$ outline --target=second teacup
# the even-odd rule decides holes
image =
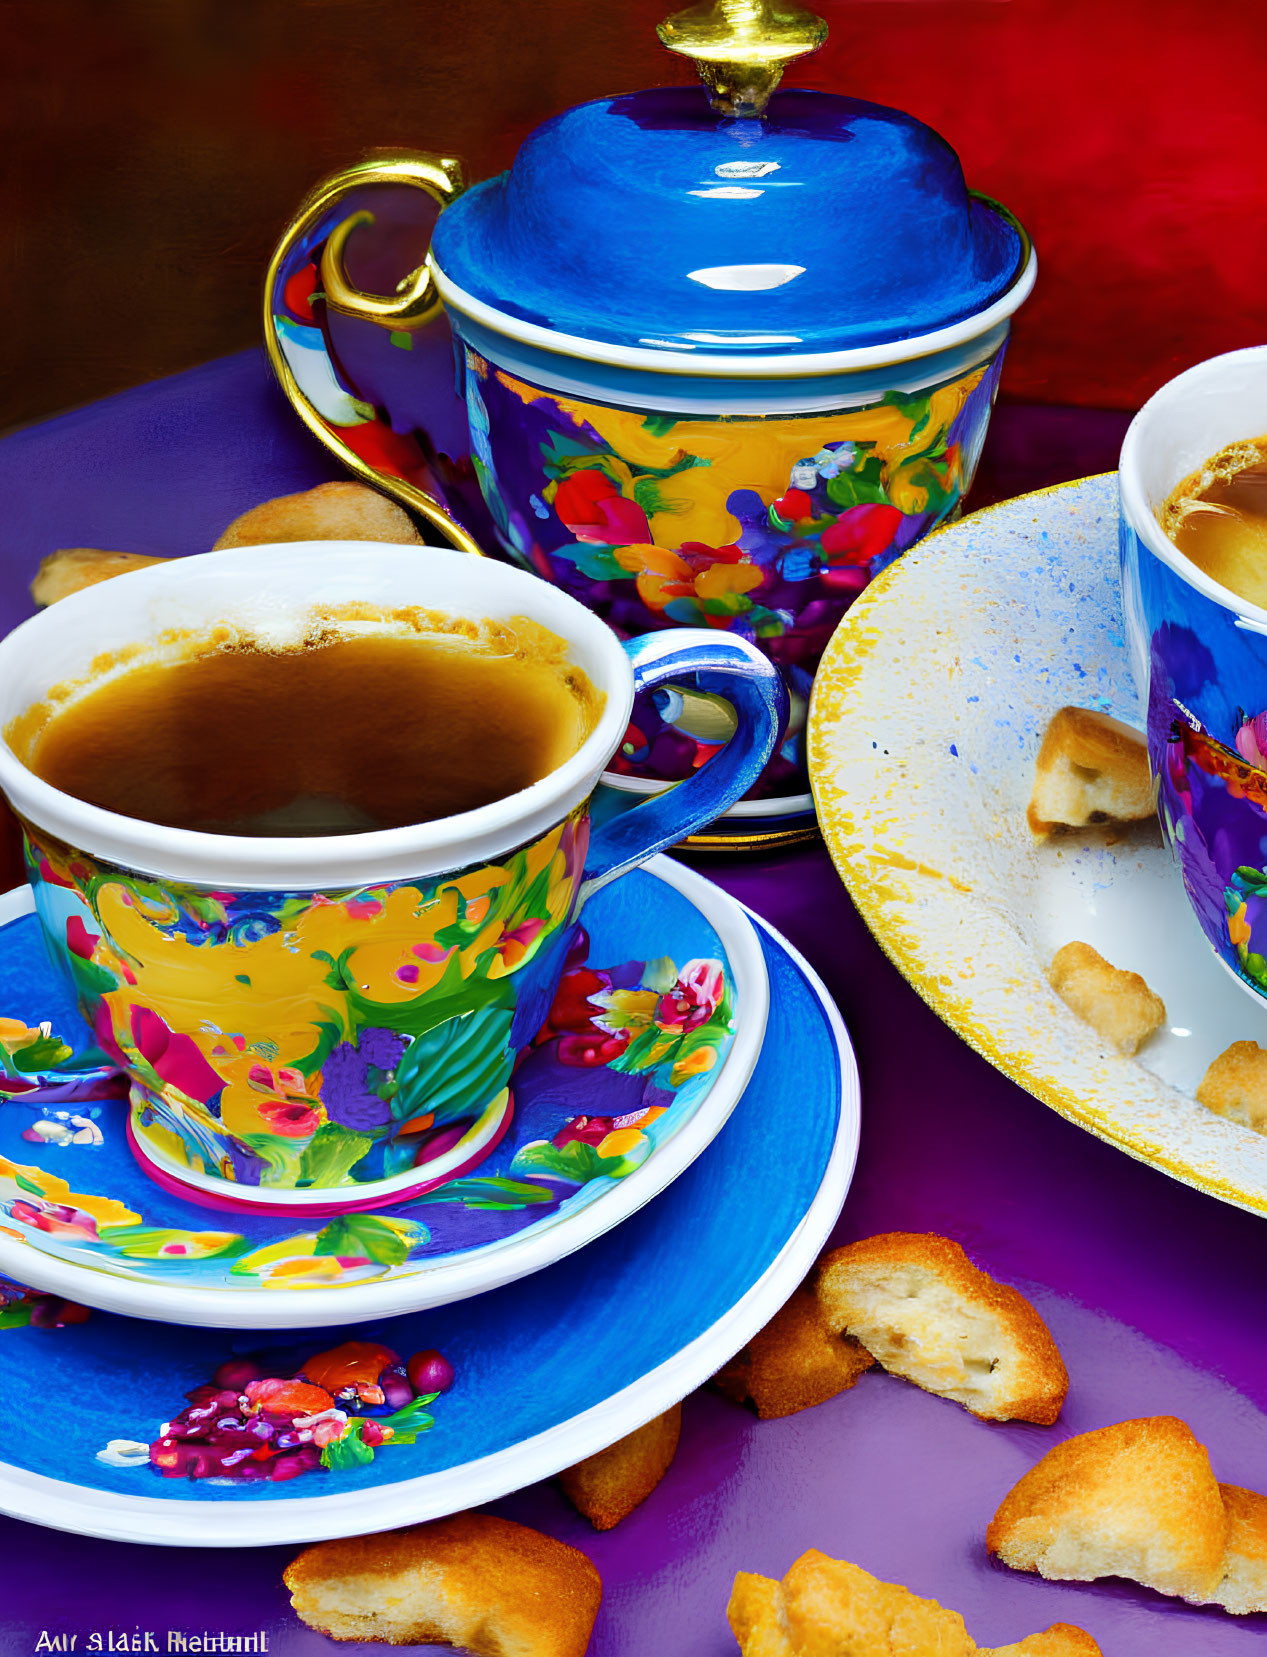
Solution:
[[[1267,435],[1267,346],[1214,357],[1169,381],[1137,414],[1125,438],[1120,464],[1123,601],[1135,678],[1146,699],[1150,761],[1158,780],[1161,822],[1182,873],[1190,904],[1209,944],[1243,985],[1267,997],[1267,610],[1220,584],[1177,549],[1162,529],[1158,514],[1175,487],[1230,443]]]

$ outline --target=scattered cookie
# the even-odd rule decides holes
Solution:
[[[780,1582],[750,1573],[737,1574],[726,1614],[744,1657],[915,1657],[1079,1657],[1101,1657],[1097,1643],[1082,1631],[1064,1624],[992,1652],[975,1644],[960,1615],[899,1585],[882,1582],[857,1566],[810,1549],[795,1562]]]
[[[593,1564],[580,1551],[527,1527],[473,1511],[406,1529],[316,1544],[302,1552],[283,1573],[296,1612],[305,1623],[337,1640],[405,1644],[450,1643],[481,1657],[584,1657],[601,1598],[601,1580]]]
[[[237,517],[219,536],[212,551],[252,545],[312,540],[345,540],[413,544],[422,544],[422,539],[405,510],[374,489],[360,483],[339,481],[319,485],[309,490],[268,500]]]
[[[932,1234],[892,1233],[866,1239],[832,1251],[821,1261],[816,1293],[830,1327],[853,1335],[884,1368],[938,1395],[957,1401],[978,1417],[991,1420],[1025,1420],[1048,1426],[1057,1419],[1068,1389],[1068,1375],[1053,1338],[1035,1309],[1015,1288],[999,1283],[973,1265],[957,1242]]]
[[[1057,951],[1047,972],[1048,982],[1070,1009],[1123,1055],[1133,1055],[1166,1022],[1166,1006],[1139,974],[1114,967],[1087,943],[1074,940]]]
[[[1182,1420],[1165,1416],[1128,1421],[1083,1434],[1055,1446],[1021,1479],[1000,1505],[987,1531],[987,1548],[1010,1566],[1056,1580],[1091,1580],[1106,1576],[1126,1577],[1159,1592],[1199,1604],[1218,1604],[1237,1614],[1267,1610],[1267,1497],[1216,1482],[1205,1449]]]
[[[1018,1643],[982,1651],[981,1657],[1102,1657],[1101,1650],[1096,1641],[1086,1632],[1071,1625],[1062,1623],[1054,1625],[1043,1632],[1028,1636]]]
[[[37,606],[47,607],[75,592],[136,569],[167,561],[163,558],[133,553],[85,548],[58,549],[45,557],[30,587],[31,596]]]
[[[563,1471],[558,1480],[572,1504],[600,1531],[612,1528],[644,1501],[658,1485],[671,1464],[679,1442],[682,1408],[680,1403],[615,1444]]]
[[[1220,1483],[1219,1488],[1229,1525],[1223,1563],[1223,1576],[1213,1599],[1233,1614],[1247,1614],[1267,1610],[1267,1496],[1236,1486]]]
[[[1144,735],[1105,713],[1074,707],[1061,708],[1048,723],[1036,762],[1034,789],[1026,814],[1032,833],[1045,837],[1057,828],[1149,819],[1155,811],[1156,790],[1150,770]]]
[[[1261,1133],[1267,1133],[1267,1052],[1254,1041],[1242,1040],[1232,1044],[1211,1063],[1196,1091],[1196,1100],[1212,1111]]]
[[[875,1360],[857,1339],[837,1333],[828,1321],[812,1287],[803,1284],[775,1316],[713,1379],[713,1386],[737,1402],[752,1404],[761,1420],[785,1417],[823,1402],[852,1387]]]

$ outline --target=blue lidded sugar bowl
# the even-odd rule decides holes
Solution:
[[[705,85],[651,89],[583,103],[531,133],[509,172],[464,190],[457,162],[410,154],[363,162],[324,181],[299,211],[270,266],[266,298],[267,342],[285,390],[310,427],[360,475],[386,489],[468,550],[476,550],[462,513],[463,457],[445,455],[426,431],[412,335],[443,308],[451,325],[468,422],[470,462],[500,550],[585,601],[623,635],[683,624],[729,630],[753,640],[784,669],[796,712],[780,753],[725,827],[752,843],[801,828],[812,809],[800,752],[800,727],[814,667],[847,606],[881,569],[958,510],[980,456],[1013,313],[1032,289],[1036,265],[1027,235],[1004,207],[967,189],[955,151],[912,115],[847,96],[776,87],[785,64],[822,43],[827,26],[811,15],[759,0],[717,0],[661,24],[663,43],[694,60]],[[688,775],[727,737],[726,715],[688,692],[639,705],[610,780],[638,790]],[[347,272],[405,186],[441,205],[427,258],[389,294],[362,292]]]

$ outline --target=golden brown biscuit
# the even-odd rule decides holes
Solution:
[[[1219,1487],[1229,1525],[1223,1563],[1223,1577],[1211,1600],[1235,1615],[1267,1611],[1267,1496],[1225,1483]]]
[[[1115,968],[1087,943],[1074,940],[1057,951],[1047,972],[1048,982],[1070,1009],[1111,1045],[1125,1055],[1133,1055],[1166,1021],[1165,1005],[1139,974]]]
[[[875,1360],[859,1342],[832,1329],[812,1288],[803,1284],[779,1312],[712,1380],[719,1391],[738,1402],[750,1402],[761,1419],[781,1418],[823,1402],[850,1388]]]
[[[1146,741],[1142,734],[1105,713],[1074,707],[1061,708],[1049,722],[1036,762],[1034,789],[1026,814],[1032,833],[1044,837],[1060,826],[1082,827],[1094,824],[1142,820],[1154,815],[1156,790],[1150,771]]]
[[[987,1529],[987,1548],[1010,1566],[1056,1580],[1091,1580],[1105,1576],[1124,1576],[1158,1591],[1199,1603],[1211,1601],[1222,1580],[1230,1522],[1206,1452],[1185,1423],[1171,1416],[1132,1420],[1079,1435],[1055,1446],[1021,1479],[1003,1501]]]
[[[993,1654],[979,1651],[959,1615],[898,1585],[881,1582],[857,1566],[810,1549],[793,1564],[781,1582],[741,1571],[736,1577],[727,1613],[743,1657],[979,1657],[1099,1657],[1099,1646],[1081,1631],[1063,1624]]]
[[[584,1657],[601,1598],[601,1580],[593,1564],[580,1551],[527,1527],[473,1511],[406,1529],[318,1544],[303,1551],[283,1573],[296,1612],[305,1623],[337,1640],[407,1644],[450,1643],[481,1657]]]
[[[312,540],[349,540],[421,545],[422,539],[405,510],[372,488],[356,482],[330,482],[305,491],[268,500],[241,515],[228,525],[212,547],[215,551],[244,546]]]
[[[982,1648],[980,1657],[1102,1657],[1101,1650],[1097,1643],[1088,1633],[1071,1625],[1061,1623],[1041,1632],[1026,1637],[1018,1643],[988,1650]]]
[[[563,1471],[558,1480],[572,1504],[599,1530],[611,1529],[645,1500],[658,1485],[671,1464],[679,1442],[682,1408],[680,1403],[615,1444]]]
[[[924,1389],[957,1402],[982,1419],[1022,1419],[1045,1425],[1056,1421],[1068,1390],[1068,1375],[1053,1338],[1037,1312],[1015,1288],[999,1283],[974,1266],[957,1243],[934,1234],[891,1233],[863,1240],[831,1252],[821,1262],[816,1293],[830,1327],[853,1334],[886,1370],[911,1380]]]
[[[85,548],[58,549],[44,559],[29,589],[36,606],[46,607],[75,592],[136,569],[168,561],[160,557],[133,553]]]
[[[1267,1133],[1267,1052],[1254,1041],[1244,1040],[1233,1043],[1211,1063],[1196,1091],[1196,1100],[1212,1111],[1261,1133]]]

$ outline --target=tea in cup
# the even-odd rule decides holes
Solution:
[[[622,643],[580,604],[536,577],[458,553],[353,543],[312,543],[219,552],[155,566],[62,601],[0,642],[0,782],[23,823],[38,917],[100,1046],[129,1076],[132,1148],[158,1181],[208,1204],[323,1214],[405,1200],[469,1170],[493,1150],[513,1113],[513,1067],[549,1011],[585,899],[601,885],[707,823],[750,786],[776,743],[786,709],[776,670],[745,641],[695,630]],[[590,831],[590,796],[627,727],[633,692],[694,673],[736,707],[736,737],[689,782]]]

